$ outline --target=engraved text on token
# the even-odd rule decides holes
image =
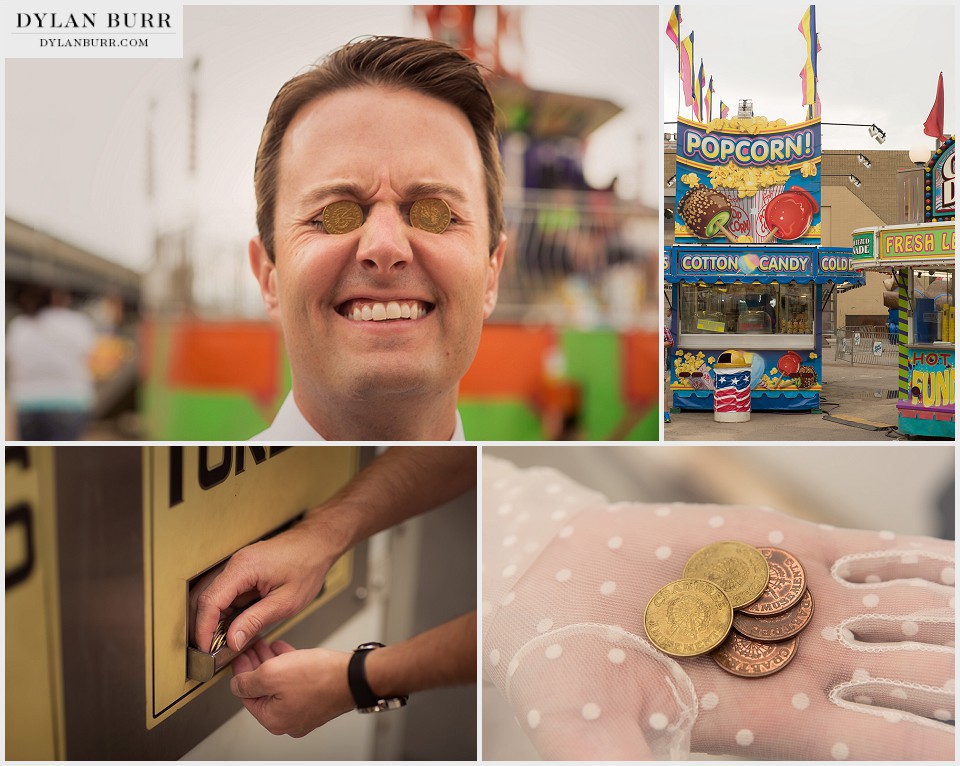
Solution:
[[[796,654],[799,639],[795,637],[785,641],[773,643],[762,643],[750,640],[732,631],[727,639],[711,656],[720,667],[731,674],[744,677],[761,677],[777,672],[785,667]]]
[[[759,616],[777,614],[790,609],[800,601],[806,589],[805,577],[802,567],[796,557],[782,549],[771,547],[759,547],[759,551],[764,557],[769,567],[769,584],[758,600],[742,609],[743,613]]]

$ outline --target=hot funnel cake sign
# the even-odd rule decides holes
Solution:
[[[707,124],[678,118],[676,178],[677,198],[675,237],[677,242],[687,241],[747,244],[820,244],[820,118],[788,127],[782,119],[772,122],[762,117],[743,119],[713,120]]]

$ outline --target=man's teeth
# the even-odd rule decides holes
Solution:
[[[399,319],[418,319],[427,314],[427,308],[422,306],[418,303],[402,303],[395,301],[384,303],[366,303],[362,305],[354,305],[350,318],[354,321],[379,321]]]

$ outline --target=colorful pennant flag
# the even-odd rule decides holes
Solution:
[[[690,106],[693,102],[693,84],[694,34],[692,31],[682,42],[680,48],[680,65],[681,83],[684,95],[684,102],[686,106]]]
[[[704,93],[705,77],[704,73],[703,60],[701,59],[698,75],[696,79],[694,93],[694,115],[697,120],[704,121]]]
[[[729,112],[729,108],[721,99],[719,108],[720,112],[720,119],[726,119]]]
[[[710,75],[709,84],[705,92],[706,110],[706,115],[707,121],[712,120],[712,111],[713,95],[715,91],[713,83],[713,77]]]
[[[944,109],[944,97],[943,76],[942,71],[939,76],[935,101],[926,121],[924,123],[924,134],[935,138],[942,141],[947,139],[947,136],[943,135]]]
[[[678,49],[680,45],[680,25],[682,20],[680,12],[680,5],[675,5],[671,14],[665,31],[667,35]]]
[[[808,118],[820,113],[816,110],[817,98],[817,54],[820,49],[819,41],[816,31],[815,6],[811,5],[804,13],[797,30],[803,35],[806,44],[807,56],[804,66],[800,74],[802,85],[803,97],[802,104],[808,107]]]

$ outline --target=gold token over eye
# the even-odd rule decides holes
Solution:
[[[449,226],[451,219],[451,212],[449,206],[444,200],[437,198],[427,198],[415,201],[410,208],[409,216],[411,225],[415,227],[431,233],[441,233]]]
[[[330,204],[324,207],[321,216],[321,220],[325,231],[330,234],[346,234],[359,228],[363,222],[363,210],[357,202],[342,200]]]

